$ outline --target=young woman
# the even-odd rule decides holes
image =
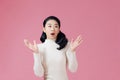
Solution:
[[[75,49],[81,44],[83,40],[82,40],[81,36],[79,36],[73,41],[72,39],[71,42],[69,42],[65,35],[65,34],[60,31],[60,21],[57,17],[53,16],[50,16],[46,18],[43,23],[43,31],[42,35],[40,39],[42,43],[40,44],[36,44],[36,41],[33,41],[33,44],[29,42],[29,41],[25,39],[24,42],[27,47],[31,50],[33,51],[34,61],[34,67],[33,67],[35,75],[40,77],[43,76],[44,76],[44,80],[68,80],[66,69],[67,67],[71,72],[75,72],[77,69],[78,65],[76,57]]]

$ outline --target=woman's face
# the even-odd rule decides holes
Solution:
[[[45,27],[43,27],[43,31],[46,33],[47,39],[51,39],[55,40],[56,39],[58,34],[60,30],[60,28],[58,24],[55,20],[48,20],[45,25]]]

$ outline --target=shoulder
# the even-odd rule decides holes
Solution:
[[[45,43],[40,43],[38,44],[37,45],[37,46],[40,52],[44,52],[44,47],[45,49],[44,44]]]
[[[68,41],[64,49],[67,50],[70,46],[70,41]]]
[[[37,44],[38,47],[44,47],[45,46],[45,42]]]
[[[42,47],[43,45],[43,43],[41,43],[37,44],[38,47]]]
[[[69,47],[70,45],[70,41],[68,41],[66,47]]]

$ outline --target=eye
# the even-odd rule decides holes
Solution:
[[[59,28],[59,26],[55,26],[55,28]]]
[[[47,26],[50,27],[52,26]]]

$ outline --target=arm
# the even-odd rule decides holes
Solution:
[[[68,68],[71,72],[75,72],[77,69],[78,65],[76,57],[76,52],[75,51],[77,47],[81,44],[83,40],[82,40],[81,36],[79,36],[76,38],[77,39],[73,41],[73,39],[70,43],[70,44],[67,45],[68,48],[66,53],[67,59],[67,64]]]
[[[25,39],[24,42],[27,48],[28,47],[31,51],[32,49],[34,61],[33,71],[34,69],[34,74],[39,77],[43,76],[44,72],[43,65],[42,66],[43,56],[42,54],[43,48],[41,44],[37,45],[35,40],[34,42],[33,40],[33,44],[29,42],[29,41]],[[39,49],[40,49],[40,50],[39,51]]]
[[[76,72],[78,65],[76,57],[76,53],[72,51],[68,48],[67,53],[66,51],[67,61],[67,65],[68,69],[72,72]]]
[[[43,60],[43,55],[40,53],[33,53],[34,62],[33,71],[34,69],[34,74],[39,77],[42,77],[44,74],[44,69],[42,64]]]

